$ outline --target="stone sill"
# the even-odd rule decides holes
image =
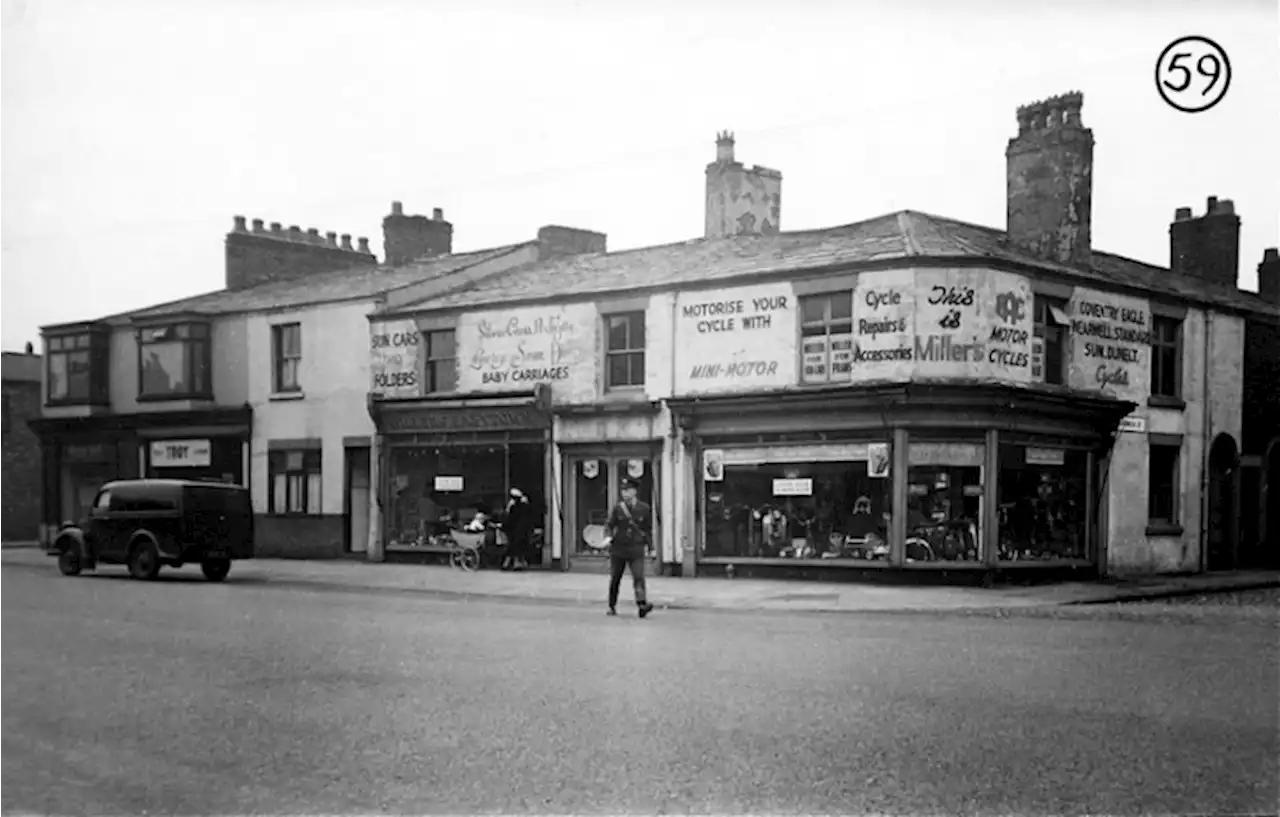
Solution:
[[[1156,395],[1154,394],[1148,397],[1148,406],[1154,408],[1170,409],[1180,411],[1186,410],[1186,402],[1180,398],[1164,395]]]
[[[290,392],[276,392],[269,395],[268,400],[272,402],[288,401],[297,400],[301,400],[305,398],[305,393],[302,390]]]
[[[1184,532],[1183,526],[1177,524],[1163,523],[1152,523],[1147,526],[1145,533],[1149,537],[1181,537]]]

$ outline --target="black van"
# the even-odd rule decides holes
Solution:
[[[125,564],[135,579],[154,579],[162,566],[179,567],[189,563],[199,563],[207,580],[222,581],[228,574],[233,560],[254,558],[254,526],[250,495],[246,488],[225,483],[168,479],[109,481],[99,489],[87,518],[77,524],[67,523],[55,535],[49,553],[58,557],[59,570],[70,577],[101,564]]]

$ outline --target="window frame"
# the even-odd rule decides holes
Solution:
[[[159,402],[179,400],[212,399],[212,327],[209,321],[184,319],[144,325],[137,328],[135,335],[137,350],[138,402]],[[148,346],[173,343],[175,338],[147,339],[146,334],[161,331],[173,333],[183,350],[184,382],[190,385],[197,362],[204,368],[203,385],[197,389],[189,388],[184,392],[161,393],[147,392],[143,370],[144,355]]]
[[[1170,316],[1155,314],[1152,318],[1151,345],[1150,398],[1158,404],[1164,402],[1180,403],[1182,399],[1182,374],[1184,321]],[[1172,385],[1164,384],[1159,374],[1162,370],[1161,359],[1166,354],[1172,354]],[[1172,337],[1163,337],[1161,327],[1172,327]]]
[[[323,465],[322,450],[313,448],[273,448],[268,451],[267,496],[267,515],[279,517],[317,517],[323,515]],[[284,476],[285,493],[283,510],[276,510],[276,478],[279,474]],[[314,501],[315,511],[307,510],[311,506],[310,487],[311,475],[317,476],[320,488],[319,495]],[[292,466],[289,460],[292,455],[302,455],[297,467]],[[295,489],[301,492],[297,503],[293,502]]]
[[[1182,456],[1182,441],[1150,439],[1148,445],[1148,488],[1147,535],[1180,535],[1184,530],[1181,522]],[[1161,456],[1172,454],[1171,468],[1172,474],[1168,486],[1156,484],[1164,481],[1163,477],[1157,475],[1156,466],[1157,451],[1163,452]],[[1157,507],[1158,499],[1165,499],[1168,506],[1168,515],[1160,513]],[[1168,497],[1158,497],[1157,491],[1168,489],[1170,493]]]
[[[847,334],[852,338],[854,334],[855,322],[853,306],[854,291],[841,289],[810,293],[800,296],[797,300],[797,316],[799,380],[801,385],[819,385],[847,381],[852,382],[852,372],[842,380],[837,378],[834,369],[831,338],[836,335]],[[811,378],[806,375],[804,363],[805,351],[804,340],[811,337],[826,337],[826,376],[822,378]],[[816,321],[805,321],[805,304],[819,300],[823,302],[823,317]],[[833,305],[836,298],[844,299],[847,295],[849,310],[848,318],[835,318]],[[807,330],[821,328],[823,332],[810,334]],[[847,330],[843,332],[833,330],[841,326],[847,326]]]
[[[423,394],[449,394],[457,392],[458,384],[457,341],[455,328],[440,328],[421,332],[422,341],[425,348],[422,356]],[[436,338],[446,335],[451,338],[452,356],[436,356]],[[441,381],[440,372],[442,367],[449,373],[447,388],[440,388]]]
[[[42,388],[43,405],[51,407],[66,406],[105,405],[109,403],[106,374],[108,362],[110,338],[108,333],[94,327],[77,327],[44,335],[43,383]],[[85,365],[83,390],[71,390],[70,357],[84,355]],[[52,372],[56,361],[65,360],[64,375],[67,385],[67,393],[55,396],[52,391],[54,380]]]
[[[303,357],[301,323],[296,321],[287,323],[273,324],[271,328],[272,340],[272,394],[297,394],[303,391],[300,380],[301,364]],[[296,351],[290,352],[285,349],[286,335],[296,333]],[[292,383],[285,382],[285,365],[293,363]]]
[[[1069,319],[1065,322],[1053,314],[1056,309],[1066,319],[1067,299],[1036,293],[1033,299],[1033,345],[1038,338],[1042,345],[1042,375],[1037,379],[1033,377],[1034,382],[1044,383],[1048,385],[1066,385],[1068,377],[1067,365],[1070,337],[1070,326]],[[1057,355],[1051,358],[1049,351],[1051,343],[1050,332],[1057,334]],[[1056,379],[1049,379],[1052,359],[1052,370],[1056,372]]]
[[[646,351],[647,339],[646,312],[642,310],[628,310],[602,315],[604,342],[604,380],[606,392],[632,392],[644,389],[646,378]],[[615,320],[626,321],[625,345],[621,348],[612,348],[612,331]],[[621,356],[627,360],[627,383],[613,383],[613,361]],[[641,338],[639,345],[634,342],[637,321]]]

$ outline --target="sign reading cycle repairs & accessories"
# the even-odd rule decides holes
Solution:
[[[790,283],[770,283],[732,289],[683,292],[677,296],[674,339],[675,371],[674,393],[684,395],[768,390],[795,386],[797,376],[797,334],[796,299]]]

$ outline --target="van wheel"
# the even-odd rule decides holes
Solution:
[[[61,573],[66,576],[76,576],[80,574],[82,569],[81,562],[76,546],[74,544],[63,548],[58,557],[58,566]]]
[[[129,554],[128,567],[131,576],[136,579],[145,580],[152,580],[158,575],[161,566],[159,554],[155,544],[149,541],[144,541],[135,545]]]
[[[202,571],[207,580],[213,582],[222,582],[227,576],[231,566],[230,560],[224,559],[217,559],[202,562]]]

